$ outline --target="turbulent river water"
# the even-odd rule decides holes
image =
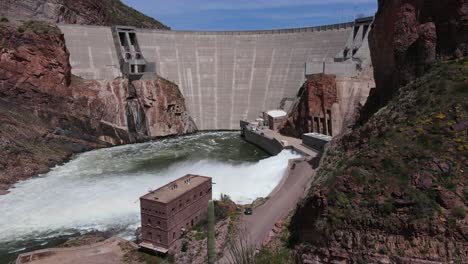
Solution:
[[[129,145],[97,150],[78,155],[68,163],[53,169],[48,173],[17,184],[8,195],[0,196],[0,263],[13,259],[18,253],[44,247],[54,246],[71,237],[94,231],[105,231],[125,237],[132,237],[139,224],[139,197],[146,193],[188,173],[213,177],[213,195],[216,200],[222,193],[230,195],[233,200],[240,203],[248,203],[258,197],[267,196],[280,181],[290,159],[299,156],[289,151],[284,151],[278,155],[270,157],[261,150],[245,142],[234,132],[210,132]]]

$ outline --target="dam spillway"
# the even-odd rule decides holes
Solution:
[[[335,57],[351,42],[358,32],[362,32],[362,28],[356,31],[354,22],[320,27],[295,29],[256,31],[206,32],[135,29],[142,54],[149,64],[148,71],[152,71],[178,85],[184,96],[191,116],[200,130],[221,130],[238,129],[240,119],[255,119],[264,110],[278,108],[282,102],[294,98],[305,79],[306,64],[317,65],[321,69],[323,63],[333,63]],[[111,28],[107,27],[72,25],[59,25],[65,36],[67,47],[70,52],[70,58],[72,73],[85,79],[108,80],[123,77],[119,64],[118,54]]]

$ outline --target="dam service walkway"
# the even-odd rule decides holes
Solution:
[[[261,132],[265,135],[269,137],[274,138],[280,141],[281,142],[285,142],[287,143],[287,147],[289,146],[290,147],[294,150],[306,156],[314,157],[318,154],[317,153],[316,151],[302,144],[302,140],[297,138],[285,136],[276,131],[269,129],[262,129]]]

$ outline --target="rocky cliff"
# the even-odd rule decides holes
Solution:
[[[176,85],[159,77],[153,80],[142,80],[130,81],[126,79],[118,79],[111,81],[86,81],[72,75],[69,59],[63,36],[58,28],[43,22],[34,22],[28,21],[23,23],[0,23],[0,120],[0,180],[0,189],[7,189],[9,185],[17,181],[45,171],[53,165],[61,162],[74,153],[96,148],[145,140],[160,136],[176,135],[195,131],[196,127],[187,112],[183,96]]]
[[[102,0],[98,1],[90,0],[0,0],[0,15],[12,19],[31,19],[40,20],[58,23],[79,24],[100,25],[112,26],[115,25],[125,25],[145,28],[162,29],[168,29],[170,28],[154,19],[143,14],[125,5],[119,0]]]
[[[331,109],[333,105],[338,102],[338,98],[336,84],[336,75],[318,74],[313,75],[308,75],[307,80],[299,92],[298,102],[289,115],[286,123],[281,126],[280,132],[285,135],[301,138],[302,134],[311,132],[314,130],[319,131],[325,135],[329,131],[325,131],[323,125],[318,127],[314,122],[314,118],[330,118],[327,109]],[[324,119],[324,123],[328,121]]]
[[[360,121],[353,129],[332,142],[324,156],[312,184],[309,195],[299,206],[294,215],[290,227],[292,234],[290,242],[294,245],[297,260],[302,263],[413,263],[463,263],[468,257],[468,227],[466,214],[468,199],[467,173],[468,135],[467,113],[468,61],[464,59],[453,60],[466,54],[467,37],[468,31],[466,27],[468,5],[466,1],[393,1],[379,1],[379,8],[370,37],[371,51],[376,82],[376,86],[363,109]]]
[[[287,121],[280,128],[280,132],[286,135],[299,138],[305,133],[314,132],[336,136],[346,130],[348,126],[354,123],[359,109],[366,102],[370,89],[375,86],[372,76],[366,73],[373,68],[369,68],[353,77],[338,77],[334,75],[320,74],[308,75],[306,81],[298,94],[297,100],[289,114]]]
[[[438,58],[444,59],[457,58],[468,55],[468,4],[466,0],[448,0],[444,1],[430,0],[378,0],[379,7],[372,30],[369,36],[369,43],[371,50],[372,61],[375,71],[376,89],[371,92],[370,99],[364,108],[361,118],[361,122],[365,122],[369,117],[389,101],[398,89],[423,74],[428,66]]]

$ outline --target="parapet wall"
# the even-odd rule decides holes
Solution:
[[[314,63],[333,62],[335,56],[343,50],[353,32],[353,22],[335,25],[307,28],[264,31],[206,32],[148,30],[140,29],[136,30],[142,54],[149,63],[154,63],[153,71],[178,85],[184,96],[191,115],[200,130],[237,129],[239,120],[244,119],[253,120],[265,110],[278,108],[283,98],[294,98],[305,79],[305,63]],[[72,73],[87,79],[112,79],[122,77],[112,35],[111,29],[106,27],[67,25],[61,25],[71,57]]]

